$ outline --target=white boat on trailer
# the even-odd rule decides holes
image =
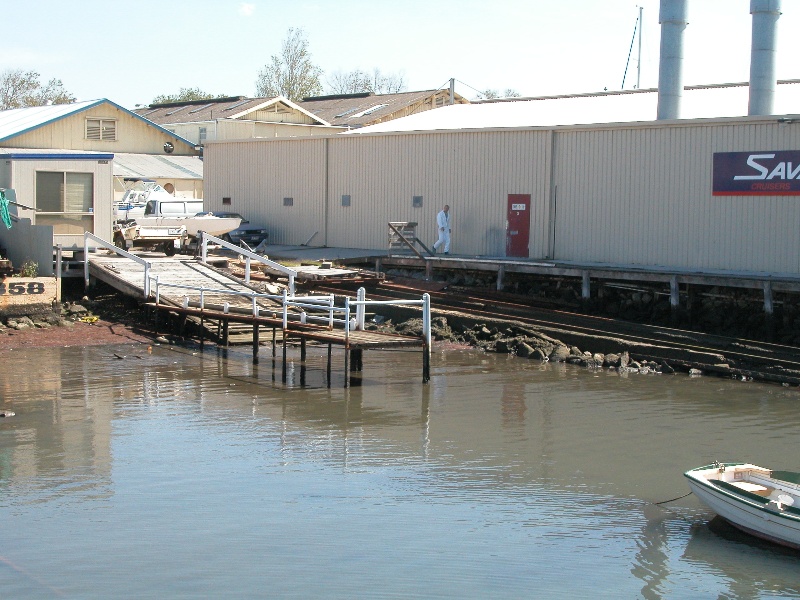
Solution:
[[[772,470],[748,463],[716,463],[692,469],[684,473],[687,478],[690,489],[700,500],[718,515],[739,529],[754,536],[796,549],[800,549],[800,473]]]

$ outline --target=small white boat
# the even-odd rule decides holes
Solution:
[[[209,212],[188,216],[142,216],[135,219],[136,224],[141,226],[161,228],[166,227],[184,227],[188,236],[197,237],[199,231],[218,237],[238,228],[241,222],[241,217],[218,217]]]
[[[800,550],[800,473],[785,471],[776,471],[746,463],[716,463],[684,472],[691,491],[713,511],[739,529],[754,536]]]
[[[144,216],[146,204],[150,200],[172,200],[175,198],[164,189],[152,180],[140,178],[125,178],[126,191],[121,200],[113,205],[113,211],[114,221],[121,222],[132,220]]]

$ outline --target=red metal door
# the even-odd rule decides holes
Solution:
[[[529,257],[530,213],[531,198],[530,194],[508,194],[506,256],[513,257]]]

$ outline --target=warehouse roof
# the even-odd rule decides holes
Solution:
[[[129,153],[114,153],[113,173],[114,177],[142,177],[168,179],[203,179],[203,161],[199,156],[153,155]]]
[[[333,125],[357,128],[376,123],[444,106],[449,102],[449,90],[444,89],[386,94],[374,94],[369,92],[313,97],[303,99],[301,105],[311,112]],[[455,93],[455,104],[469,103],[469,101]]]
[[[133,111],[138,115],[158,124],[173,124],[212,121],[222,119],[237,119],[252,120],[256,112],[267,110],[286,113],[296,111],[305,115],[320,125],[330,124],[296,103],[281,96],[266,98],[247,98],[243,96],[223,98],[156,104]]]
[[[588,94],[523,98],[478,102],[471,104],[447,106],[435,111],[429,111],[347,132],[349,134],[495,128],[505,128],[635,122],[656,120],[658,100],[658,89],[608,92]],[[747,83],[686,86],[682,101],[681,111],[682,119],[711,118],[746,116],[748,111],[749,88]],[[777,87],[774,109],[774,114],[800,114],[800,80],[783,80]]]

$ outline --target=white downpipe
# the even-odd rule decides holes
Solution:
[[[777,25],[781,12],[781,0],[750,0],[750,12],[752,16],[752,33],[748,115],[771,115],[774,111],[774,101],[777,84],[776,67],[777,45]]]
[[[657,119],[680,119],[681,105],[683,93],[683,35],[687,25],[687,13],[686,0],[661,0],[660,5],[659,21],[661,30]]]

